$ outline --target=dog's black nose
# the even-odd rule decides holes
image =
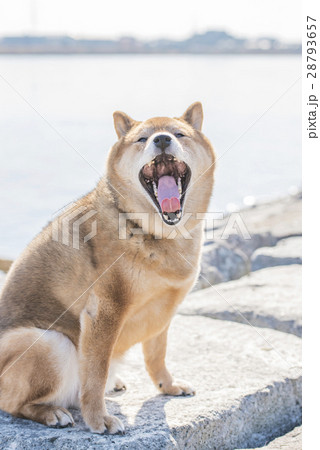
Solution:
[[[160,148],[163,151],[170,145],[171,141],[172,140],[170,136],[166,135],[159,135],[155,137],[153,141],[155,143],[156,147]]]

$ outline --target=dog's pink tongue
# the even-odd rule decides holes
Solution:
[[[179,190],[174,177],[172,176],[163,176],[159,179],[158,186],[158,200],[161,207],[162,212],[168,212],[166,213],[178,211],[181,209],[180,200]]]

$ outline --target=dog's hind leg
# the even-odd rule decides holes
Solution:
[[[71,413],[65,408],[69,406],[78,406],[78,400],[79,384],[77,354],[76,349],[70,340],[61,333],[51,330],[47,331],[36,328],[18,328],[5,332],[0,340],[0,409],[10,413],[15,416],[33,420],[49,426],[66,427],[74,423]]]
[[[74,425],[74,421],[72,416],[70,412],[66,409],[61,407],[53,406],[46,404],[33,404],[29,403],[20,408],[18,416],[25,418],[53,427],[65,427]]]

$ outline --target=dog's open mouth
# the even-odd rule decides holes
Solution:
[[[181,220],[182,214],[182,208],[186,192],[191,176],[191,171],[189,167],[185,162],[177,160],[175,157],[169,154],[161,154],[145,165],[141,169],[139,175],[140,182],[151,198],[160,212],[165,223],[169,225],[175,225]]]

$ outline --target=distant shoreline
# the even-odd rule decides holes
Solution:
[[[201,34],[195,34],[184,40],[173,40],[164,38],[155,40],[143,41],[130,36],[120,38],[116,40],[104,39],[74,38],[70,36],[26,35],[0,37],[0,54],[120,54],[149,55],[170,54],[174,55],[181,54],[201,54],[205,55],[228,54],[232,55],[237,54],[301,54],[301,43],[284,43],[270,37],[248,38],[238,38],[224,31],[211,30]]]

